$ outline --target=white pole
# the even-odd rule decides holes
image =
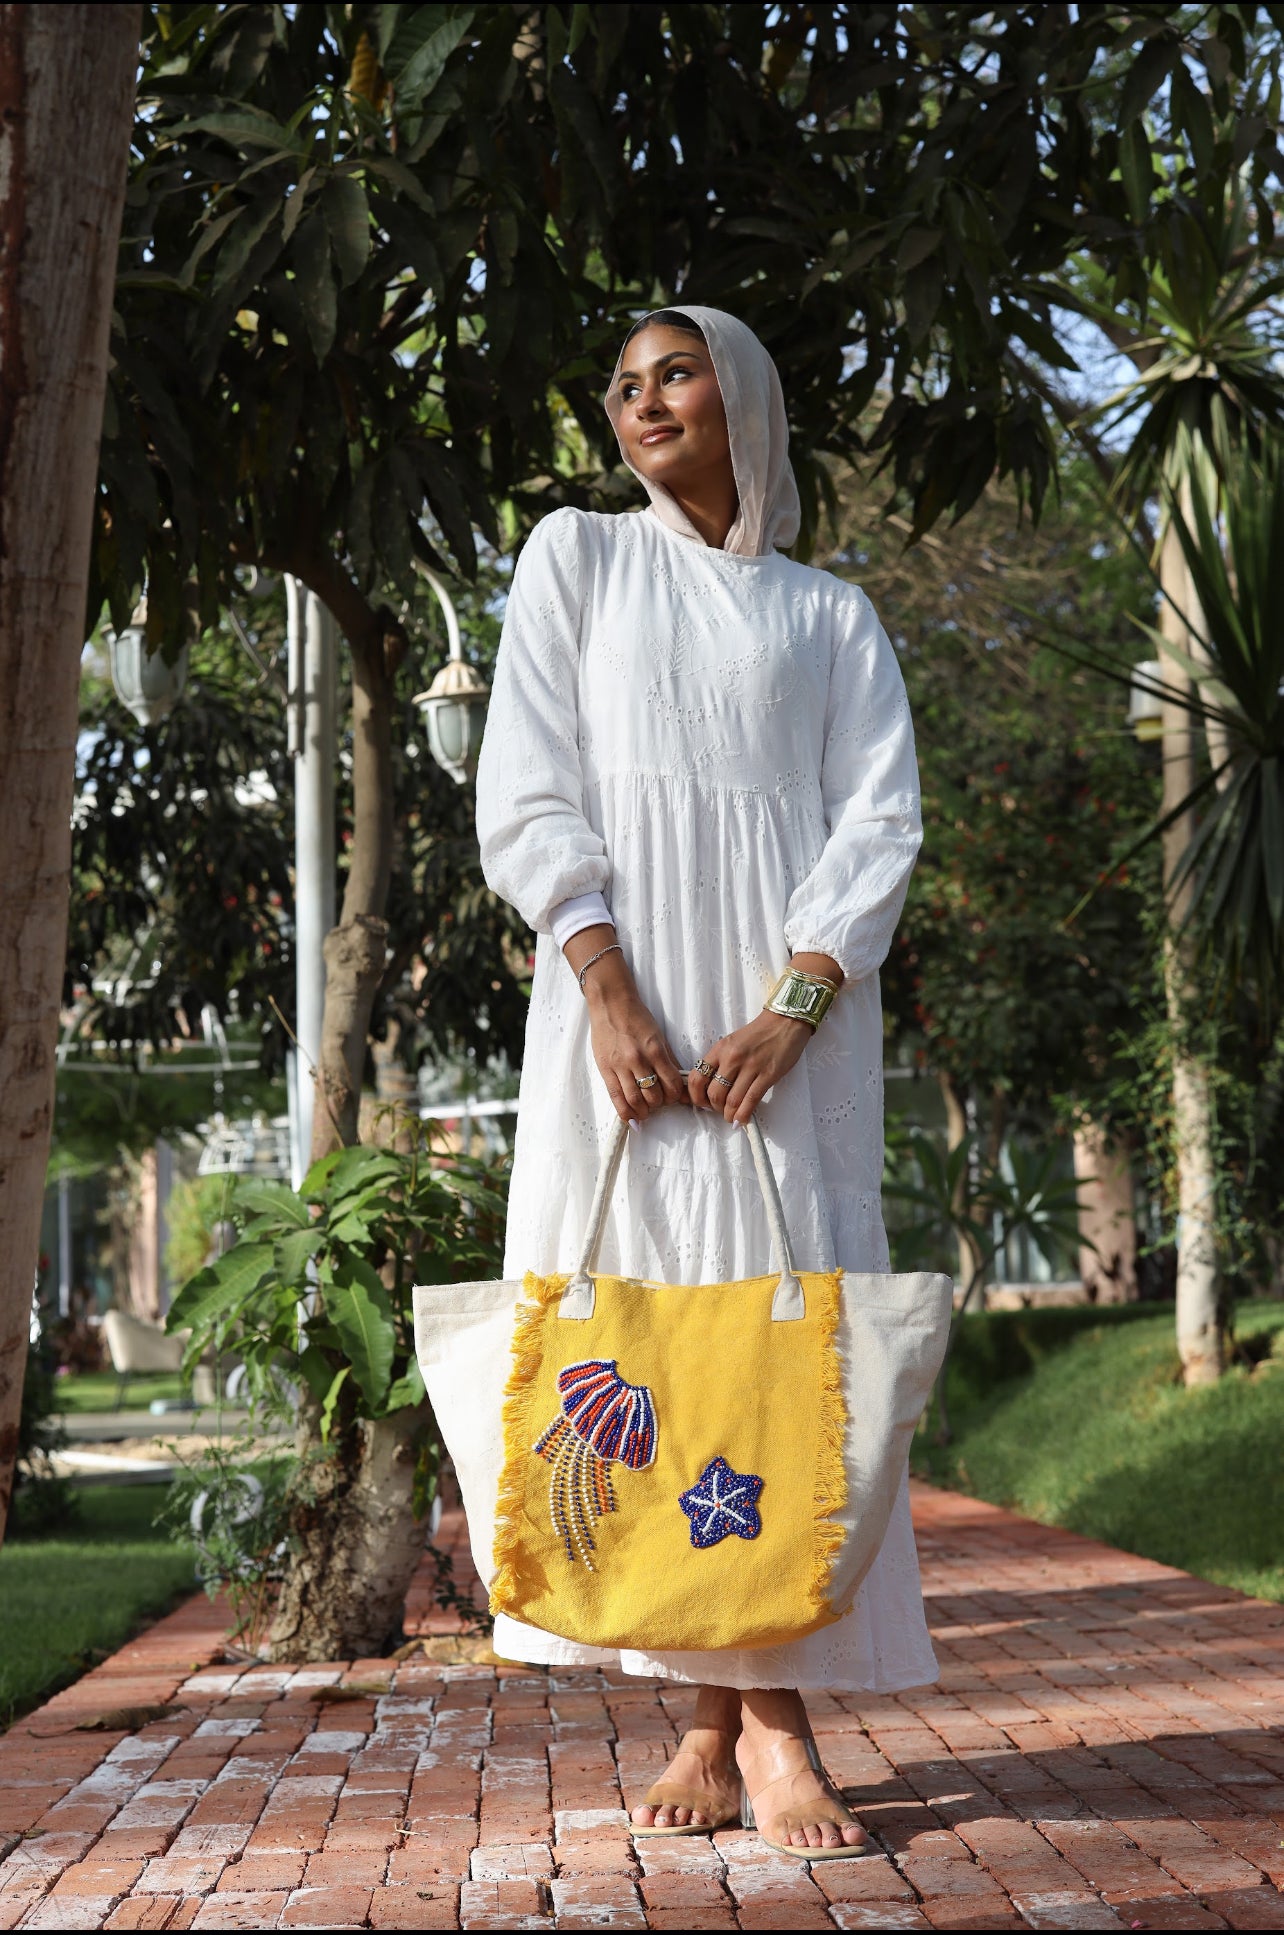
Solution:
[[[62,1319],[71,1315],[72,1269],[71,1195],[69,1177],[62,1175],[57,1184],[58,1239],[58,1314]]]
[[[337,640],[334,619],[319,599],[296,579],[287,576],[289,660],[289,748],[295,763],[295,872],[296,1028],[299,1044],[289,1090],[291,1104],[291,1163],[293,1187],[299,1187],[309,1165],[315,1092],[309,1070],[319,1059],[325,983],[323,941],[335,922],[335,794],[337,682]]]
[[[163,1320],[170,1303],[170,1285],[165,1257],[169,1233],[168,1212],[173,1185],[173,1147],[162,1137],[156,1141],[157,1186],[156,1197],[156,1240],[158,1313]]]

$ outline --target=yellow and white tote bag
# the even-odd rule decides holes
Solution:
[[[953,1287],[945,1275],[797,1271],[778,1190],[760,1128],[747,1127],[772,1233],[776,1268],[759,1279],[699,1286],[668,1285],[593,1272],[611,1194],[629,1136],[623,1123],[614,1131],[601,1169],[579,1266],[570,1276],[418,1287],[414,1292],[417,1355],[439,1426],[460,1480],[475,1561],[494,1610],[579,1643],[659,1652],[771,1646],[830,1624],[847,1612],[884,1536],[912,1435],[943,1359]]]

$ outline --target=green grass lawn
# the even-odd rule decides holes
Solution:
[[[55,1385],[55,1400],[58,1411],[66,1415],[111,1411],[116,1408],[117,1376],[112,1370],[98,1372],[69,1374],[58,1378]],[[153,1399],[176,1401],[189,1396],[176,1372],[135,1375],[128,1385],[121,1409],[128,1411],[146,1410]]]
[[[1234,1326],[1239,1359],[1216,1386],[1187,1391],[1179,1384],[1172,1305],[995,1313],[965,1319],[953,1353],[947,1395],[955,1438],[945,1449],[935,1443],[935,1410],[916,1436],[911,1464],[916,1474],[1246,1592],[1284,1602],[1284,1304],[1251,1302],[1239,1305]]]
[[[0,1554],[0,1726],[47,1697],[122,1644],[147,1617],[167,1610],[181,1595],[195,1589],[193,1550],[151,1524],[166,1495],[162,1486],[92,1486],[75,1488],[81,1509],[76,1523],[51,1535],[22,1536],[20,1502],[17,1535],[8,1537]]]

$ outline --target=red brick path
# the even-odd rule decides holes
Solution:
[[[0,1740],[0,1928],[651,1928],[655,1929],[1284,1928],[1284,1610],[953,1495],[914,1488],[929,1610],[944,1674],[939,1687],[892,1698],[820,1695],[811,1705],[827,1764],[875,1835],[876,1856],[806,1869],[769,1854],[749,1832],[633,1847],[623,1814],[662,1765],[690,1707],[687,1692],[604,1673],[561,1674],[434,1661],[360,1661],[295,1671],[221,1666],[218,1612],[195,1599]],[[77,1731],[75,1723],[123,1708],[173,1702],[178,1711],[131,1731]],[[424,1579],[413,1603],[426,1624],[430,1594]]]

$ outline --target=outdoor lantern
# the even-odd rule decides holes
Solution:
[[[169,712],[185,687],[188,665],[188,649],[185,644],[172,664],[167,662],[159,649],[148,651],[143,621],[144,612],[141,606],[131,625],[118,633],[104,632],[109,651],[112,682],[118,698],[143,726],[150,726]]]
[[[435,761],[461,785],[475,775],[490,689],[474,668],[460,658],[451,658],[435,677],[429,689],[414,700],[424,711],[430,748]]]
[[[490,691],[483,677],[463,658],[457,614],[446,587],[436,574],[420,563],[419,569],[433,587],[446,619],[450,655],[426,692],[417,695],[414,702],[423,708],[431,753],[437,764],[461,785],[475,775]]]
[[[1162,668],[1159,660],[1147,660],[1139,663],[1132,669],[1127,718],[1138,740],[1144,743],[1154,741],[1162,737]]]

